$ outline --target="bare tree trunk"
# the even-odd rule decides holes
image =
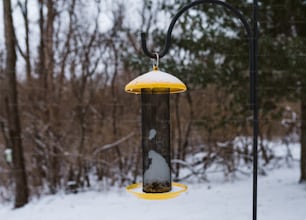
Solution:
[[[43,35],[44,43],[44,55],[45,61],[44,59],[46,69],[44,71],[45,78],[44,79],[46,84],[45,85],[45,89],[47,93],[46,96],[46,103],[48,111],[47,116],[47,120],[51,122],[54,120],[54,114],[53,107],[55,103],[53,103],[54,101],[54,87],[53,83],[54,67],[54,53],[53,46],[54,26],[54,22],[56,14],[55,3],[56,2],[52,0],[48,0],[46,4],[48,12],[47,14],[47,18]]]
[[[31,83],[32,79],[32,74],[31,76],[32,69],[30,59],[31,58],[30,53],[29,33],[29,28],[28,9],[28,0],[25,0],[23,5],[19,0],[18,3],[23,17],[25,28],[25,43],[26,49],[25,54],[22,50],[18,44],[18,48],[21,55],[24,59],[26,63],[26,76],[27,82]]]
[[[11,8],[11,4],[10,0],[3,1],[4,16],[5,44],[7,52],[6,63],[6,72],[8,76],[8,111],[8,121],[9,133],[12,145],[13,153],[13,170],[15,181],[15,208],[21,207],[28,202],[28,188],[25,165],[23,151],[21,136],[21,129],[19,116],[18,101],[17,85],[16,78],[16,60],[17,60],[15,48],[15,33],[13,25],[12,15]]]
[[[301,174],[300,178],[300,182],[306,182],[306,86],[305,88],[306,83],[303,83],[301,89],[301,149],[300,166],[300,170]]]
[[[47,110],[46,117],[47,115],[46,122],[52,125],[52,129],[56,129],[57,119],[55,116],[56,101],[54,98],[55,89],[54,91],[54,82],[53,78],[54,74],[54,52],[53,45],[54,27],[55,15],[56,17],[55,1],[51,0],[47,0],[46,3],[47,11],[48,9],[47,15],[47,19],[45,24],[44,35],[43,40],[44,38],[44,56],[45,68],[46,68],[44,73],[45,87],[46,94],[45,99]],[[59,158],[58,160],[59,153],[57,148],[53,143],[50,146],[51,151],[50,162],[51,173],[50,178],[51,193],[56,193],[60,181],[59,178]]]
[[[184,161],[187,153],[187,149],[189,142],[189,138],[191,133],[193,121],[194,116],[193,103],[192,98],[189,92],[187,92],[186,95],[187,102],[189,106],[189,120],[187,124],[187,127],[185,131],[184,141],[182,143],[182,149],[183,147],[182,154],[182,158]]]
[[[61,103],[61,99],[63,90],[63,86],[65,77],[65,69],[67,65],[68,58],[71,52],[71,44],[72,38],[74,34],[74,30],[75,20],[74,22],[76,0],[72,0],[68,13],[69,13],[69,21],[68,32],[67,36],[65,40],[64,48],[62,54],[62,58],[60,68],[59,78],[58,83],[58,87],[57,100],[59,100],[59,106]]]
[[[39,76],[39,86],[43,94],[39,93],[40,97],[45,99],[47,91],[46,93],[46,90],[47,86],[46,85],[46,80],[44,80],[46,74],[45,73],[46,68],[45,65],[45,58],[44,49],[45,45],[44,36],[44,9],[43,0],[38,0],[39,6],[39,23],[40,37],[39,48],[38,46],[39,60],[37,70],[37,72]]]
[[[39,8],[39,26],[40,32],[39,55],[39,61],[38,68],[40,88],[38,95],[40,96],[39,99],[43,104],[43,115],[42,119],[45,125],[48,125],[52,133],[60,126],[59,122],[56,117],[56,113],[57,103],[55,99],[54,72],[54,44],[53,40],[54,34],[54,25],[55,19],[57,15],[56,5],[56,1],[50,0],[45,1],[41,0],[38,0]],[[59,152],[55,144],[50,143],[46,143],[48,146],[50,158],[48,160],[48,170],[47,179],[51,193],[55,193],[59,185],[59,180],[60,176],[59,169]],[[47,10],[47,13],[44,11]]]
[[[187,153],[187,149],[189,141],[188,140],[191,132],[193,116],[192,98],[189,92],[187,92],[186,95],[186,99],[188,104],[189,110],[189,117],[190,117],[188,121],[187,126],[183,126],[181,122],[181,114],[179,110],[180,106],[180,100],[179,95],[176,96],[175,103],[175,115],[177,124],[176,127],[178,131],[178,139],[177,144],[178,146],[176,159],[181,160],[185,160],[186,155]],[[176,179],[180,178],[179,177],[181,165],[180,163],[176,163],[175,176]],[[183,127],[187,127],[184,130]]]
[[[112,41],[111,45],[113,50],[114,56],[114,70],[113,77],[111,82],[111,86],[112,104],[112,130],[114,141],[116,140],[118,136],[118,132],[117,123],[118,122],[117,115],[117,108],[118,100],[117,102],[116,84],[116,80],[118,73],[118,50]],[[121,175],[123,171],[123,167],[122,154],[120,149],[118,145],[117,147],[116,145],[115,150],[118,157],[118,164],[120,172]],[[122,178],[121,183],[122,185],[124,180]]]

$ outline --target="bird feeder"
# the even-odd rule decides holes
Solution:
[[[127,187],[127,190],[130,191],[138,197],[146,199],[163,199],[172,198],[178,195],[179,193],[187,190],[186,186],[182,184],[172,183],[171,179],[170,148],[170,115],[169,96],[173,93],[178,93],[186,91],[186,87],[184,83],[173,75],[163,72],[158,69],[158,59],[157,64],[153,66],[153,70],[138,77],[133,80],[125,86],[125,91],[129,93],[140,94],[141,96],[141,113],[142,135],[143,170],[143,180],[142,184],[133,184]],[[142,186],[142,192],[135,190]],[[162,193],[165,195],[158,195]]]

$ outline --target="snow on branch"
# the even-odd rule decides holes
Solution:
[[[134,131],[133,133],[132,131],[131,133],[126,136],[125,136],[118,140],[112,143],[108,144],[102,146],[97,148],[93,153],[93,156],[96,156],[99,152],[110,149],[110,148],[115,147],[131,138],[131,137],[135,135]]]

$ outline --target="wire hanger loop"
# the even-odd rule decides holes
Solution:
[[[153,70],[158,70],[159,62],[159,55],[157,52],[155,53],[156,59],[154,59],[153,64]]]

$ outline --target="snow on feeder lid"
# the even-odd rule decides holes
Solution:
[[[186,85],[180,80],[176,77],[168,73],[160,71],[157,66],[154,66],[152,71],[149,72],[139,76],[130,82],[125,86],[125,91],[129,93],[141,94],[141,90],[144,89],[154,89],[155,93],[165,93],[165,89],[169,89],[168,93],[180,93],[186,91]]]
[[[153,66],[153,70],[136,78],[125,86],[125,91],[129,93],[141,94],[141,110],[143,166],[143,183],[133,184],[125,188],[126,190],[139,198],[151,200],[160,200],[173,198],[177,196],[188,189],[186,185],[171,182],[170,133],[170,112],[169,97],[170,93],[178,93],[186,91],[186,86],[181,80],[167,73],[158,70],[158,59],[157,64]]]

